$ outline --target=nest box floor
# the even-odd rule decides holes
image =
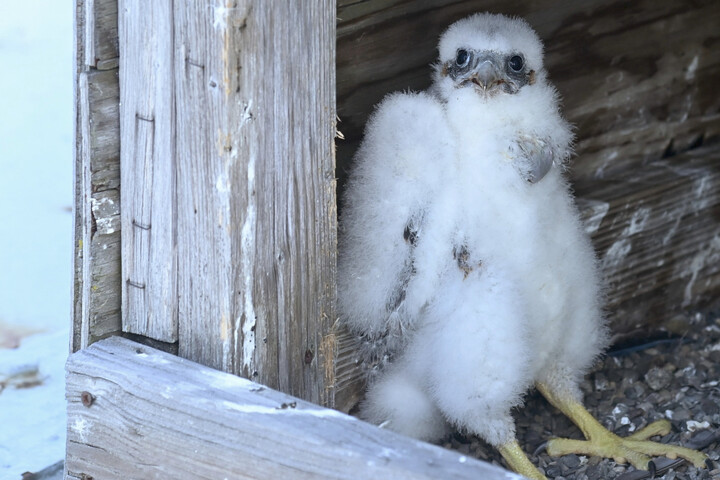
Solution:
[[[659,440],[663,443],[681,444],[705,452],[713,462],[713,469],[698,469],[684,462],[668,466],[654,477],[669,480],[707,480],[720,478],[720,312],[692,315],[692,330],[683,337],[653,341],[610,353],[599,361],[581,384],[587,408],[608,428],[621,436],[625,436],[655,420],[667,418],[673,423],[673,431]],[[552,436],[583,439],[580,431],[565,417],[546,402],[536,391],[526,397],[525,406],[515,412],[518,438],[533,462],[544,471],[548,478],[558,480],[639,480],[651,477],[608,459],[571,455],[551,459],[544,451],[544,443]],[[504,465],[500,455],[480,439],[457,434],[445,441],[444,446],[483,460]]]

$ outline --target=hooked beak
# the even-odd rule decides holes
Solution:
[[[501,84],[504,83],[500,72],[495,63],[488,59],[485,59],[480,62],[476,68],[475,72],[471,75],[470,80],[484,91],[488,91]]]

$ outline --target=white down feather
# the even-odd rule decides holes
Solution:
[[[547,80],[542,64],[542,44],[525,21],[481,13],[453,24],[440,40],[440,56],[434,84],[428,93],[389,94],[370,119],[345,193],[341,219],[338,287],[340,312],[345,323],[369,343],[384,338],[379,348],[390,360],[373,376],[362,412],[365,419],[425,440],[436,440],[447,432],[447,423],[480,435],[496,446],[515,435],[510,412],[535,381],[547,381],[578,396],[577,383],[607,342],[600,304],[599,276],[592,247],[584,232],[563,169],[571,151],[572,132],[559,113],[558,96]],[[482,48],[504,52],[521,51],[535,72],[535,81],[513,94],[483,98],[471,88],[456,88],[440,67],[463,47]],[[543,139],[555,152],[553,167],[539,183],[531,184],[518,174],[518,138]],[[468,273],[459,268],[457,246],[466,246]],[[408,224],[419,226],[415,245],[406,239]]]

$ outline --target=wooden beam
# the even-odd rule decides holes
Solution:
[[[335,133],[335,1],[324,0],[310,4],[246,1],[231,7],[223,3],[121,1],[120,23],[123,186],[123,330],[167,342],[178,341],[179,355],[222,370],[238,373],[308,400],[333,405],[336,343],[330,327],[335,320],[336,209],[333,141]]]
[[[67,478],[127,479],[132,478],[217,479],[227,478],[246,479],[290,478],[295,479],[427,479],[440,478],[501,480],[521,477],[463,455],[386,431],[336,411],[320,407],[241,378],[220,372],[115,336],[99,342],[71,356],[67,365],[68,430],[66,466]]]
[[[175,243],[176,223],[175,185],[175,124],[173,46],[173,1],[120,0],[119,39],[122,51],[120,59],[120,110],[122,201],[122,291],[123,331],[170,343],[178,341],[177,254]]]
[[[72,327],[71,348],[75,351],[109,335],[118,333],[121,329],[120,304],[120,160],[118,58],[117,43],[117,1],[110,0],[76,1],[75,29],[76,57],[75,84],[75,173],[73,279]]]

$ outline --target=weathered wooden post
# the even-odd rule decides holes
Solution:
[[[120,144],[113,143],[110,161],[115,174],[119,147],[121,179],[116,179],[112,196],[98,199],[91,175],[83,189],[93,197],[90,203],[79,197],[79,206],[113,205],[113,218],[107,222],[87,211],[84,267],[77,270],[87,293],[78,307],[76,349],[117,330],[163,342],[182,356],[225,371],[239,374],[314,402],[332,405],[334,341],[330,328],[334,321],[336,214],[333,142],[335,131],[335,87],[334,83],[335,3],[328,0],[305,5],[247,1],[210,3],[120,0],[117,18],[119,51],[113,51],[112,80],[119,60],[119,112]],[[113,306],[122,298],[121,329],[115,308],[108,328],[97,333],[89,312],[83,321],[80,310],[98,311],[92,301],[99,287],[92,278],[99,266],[92,253],[106,256],[107,242],[95,247],[97,235],[113,233],[113,248],[117,248],[117,230],[122,232],[122,269],[118,279],[119,257],[112,257],[113,276],[107,277]],[[112,10],[109,1],[86,5],[86,39],[94,37],[98,8]],[[95,77],[99,67],[93,57],[80,74],[81,80]],[[90,151],[81,171],[92,172],[99,161]],[[81,140],[91,146],[100,136],[89,130]],[[122,208],[118,209],[117,180],[122,184]],[[90,129],[99,127],[92,119],[82,123]]]

